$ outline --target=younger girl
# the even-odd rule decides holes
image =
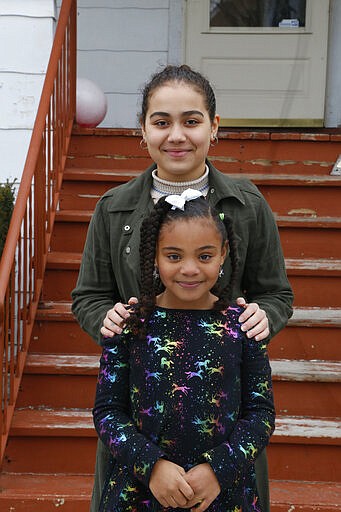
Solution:
[[[113,462],[102,494],[100,511],[161,511],[169,507],[181,510],[194,509],[198,512],[206,510],[217,512],[260,511],[253,464],[257,455],[267,444],[274,427],[274,411],[271,386],[271,373],[265,345],[247,338],[240,328],[238,320],[242,309],[229,303],[229,296],[237,271],[237,258],[231,222],[215,211],[198,191],[188,189],[179,196],[169,196],[160,199],[142,225],[140,249],[141,290],[140,301],[127,321],[127,326],[121,335],[104,339],[94,411],[94,423],[100,439],[110,448]],[[219,277],[228,250],[232,264],[231,281],[225,289],[219,289]]]

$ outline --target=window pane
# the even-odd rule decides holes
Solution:
[[[210,27],[305,27],[306,4],[306,0],[214,0],[210,0]]]

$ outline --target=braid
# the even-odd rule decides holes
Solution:
[[[134,314],[129,317],[127,324],[132,329],[133,333],[138,335],[143,338],[146,336],[147,327],[150,316],[155,306],[157,294],[161,292],[160,287],[160,281],[154,278],[154,272],[156,252],[156,248],[160,230],[171,207],[162,197],[156,204],[150,215],[144,219],[141,226],[140,253],[140,269],[141,277],[140,298],[139,303],[134,310]]]
[[[218,300],[215,302],[214,307],[215,310],[225,310],[230,303],[232,299],[232,295],[234,287],[237,282],[239,267],[239,261],[237,249],[237,243],[233,227],[233,223],[231,218],[224,215],[224,219],[223,222],[226,230],[229,247],[229,258],[230,256],[232,270],[229,282],[227,284],[224,288],[220,288],[218,283],[212,292],[218,296]]]

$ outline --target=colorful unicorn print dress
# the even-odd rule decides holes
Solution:
[[[231,305],[224,313],[211,310],[178,310],[156,307],[150,321],[147,340],[137,339],[126,329],[123,334],[110,339],[104,338],[93,417],[96,429],[101,440],[111,449],[112,461],[101,501],[100,512],[142,512],[186,509],[166,509],[159,504],[149,489],[149,481],[153,465],[161,456],[187,469],[207,461],[213,469],[221,487],[221,492],[207,510],[213,512],[260,511],[255,481],[254,462],[258,452],[267,445],[274,426],[274,412],[270,368],[265,344],[247,339],[237,322],[242,309]]]

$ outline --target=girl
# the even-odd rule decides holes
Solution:
[[[258,452],[265,447],[274,428],[274,412],[271,387],[271,375],[265,345],[248,338],[241,329],[238,319],[242,309],[229,302],[234,281],[238,271],[235,239],[230,220],[224,215],[219,216],[198,191],[187,189],[181,196],[173,195],[160,199],[149,216],[142,222],[140,250],[141,297],[127,321],[127,326],[121,335],[104,339],[94,411],[94,423],[100,439],[110,448],[112,462],[101,500],[99,511],[161,511],[169,507],[179,509],[194,509],[198,512],[260,511],[253,464]],[[218,284],[228,249],[232,264],[231,277],[227,286],[221,288]]]
[[[140,228],[142,220],[161,196],[180,194],[188,188],[201,190],[211,205],[231,218],[238,236],[235,242],[238,246],[239,266],[235,277],[232,297],[240,305],[245,305],[239,318],[243,329],[250,338],[267,341],[285,326],[292,313],[293,295],[286,274],[277,227],[270,208],[256,187],[247,179],[235,179],[217,170],[207,158],[210,146],[217,143],[219,117],[216,112],[215,95],[207,79],[186,65],[166,67],[154,75],[144,88],[140,118],[143,137],[142,144],[148,151],[153,161],[152,165],[133,181],[107,191],[98,202],[90,223],[77,284],[72,294],[73,301],[72,310],[84,330],[100,344],[102,336],[110,337],[121,332],[122,322],[129,315],[124,306],[132,296],[140,296],[139,259]],[[96,459],[95,481],[90,512],[97,512],[110,458],[110,452],[99,441]],[[259,454],[256,463],[257,486],[264,512],[270,511],[266,455],[265,451]],[[227,286],[231,273],[231,260],[226,256],[223,267],[224,274],[220,279],[221,286]]]

